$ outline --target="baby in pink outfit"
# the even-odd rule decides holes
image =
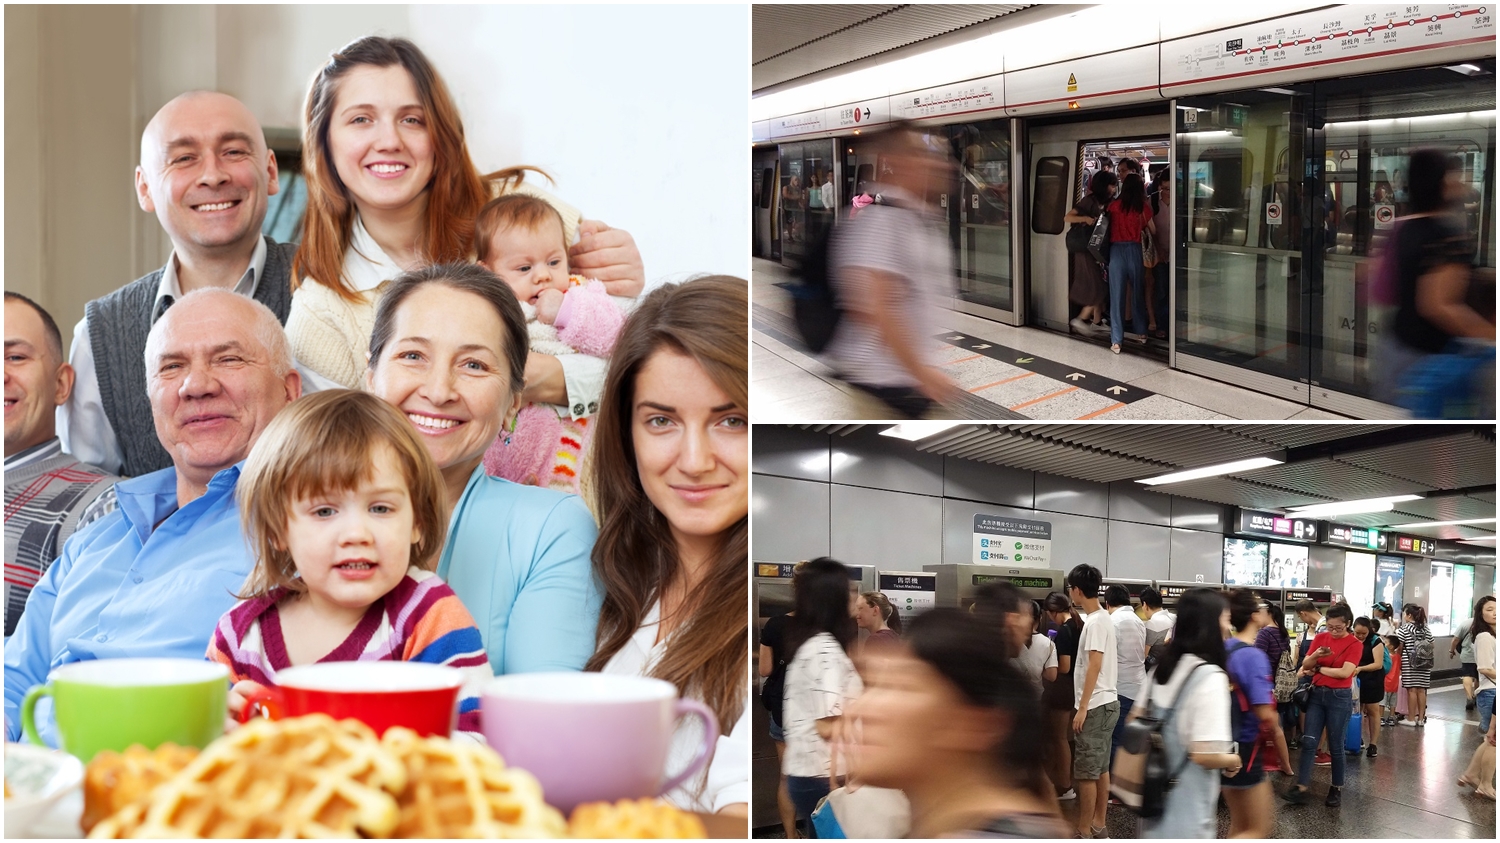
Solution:
[[[611,354],[626,317],[621,305],[608,295],[603,283],[570,274],[562,218],[546,200],[528,194],[511,193],[487,203],[476,220],[475,235],[480,264],[501,278],[515,293],[527,318],[530,351],[555,356],[577,353],[606,358]],[[566,406],[529,404],[522,408],[512,429],[505,430],[486,452],[484,463],[489,474],[523,484],[547,487],[576,494],[589,439],[591,416],[573,416]]]

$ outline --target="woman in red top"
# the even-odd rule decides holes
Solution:
[[[1105,209],[1110,218],[1110,259],[1108,271],[1110,310],[1111,351],[1118,354],[1124,335],[1122,313],[1126,284],[1131,284],[1132,341],[1144,343],[1147,329],[1143,254],[1140,241],[1143,229],[1154,236],[1155,226],[1149,204],[1145,200],[1144,182],[1139,174],[1132,173],[1124,177],[1119,197]]]
[[[1285,798],[1294,804],[1305,803],[1319,739],[1325,728],[1330,749],[1342,745],[1353,705],[1352,683],[1364,647],[1352,633],[1353,615],[1347,604],[1341,603],[1330,608],[1326,617],[1326,631],[1316,635],[1302,664],[1302,674],[1312,676],[1311,696],[1305,717],[1305,731],[1301,738],[1303,751],[1299,760],[1298,784],[1286,793]],[[1345,752],[1332,751],[1332,783],[1325,802],[1330,808],[1340,805],[1345,773]]]

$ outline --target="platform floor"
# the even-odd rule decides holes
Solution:
[[[1165,362],[1127,350],[1116,356],[1103,346],[1040,329],[1010,326],[951,310],[941,320],[946,333],[932,341],[951,376],[971,394],[961,406],[940,409],[933,418],[1132,421],[1183,420],[1344,420],[1341,416],[1170,368]],[[788,278],[785,268],[769,260],[752,260],[752,350],[751,403],[754,422],[802,422],[818,420],[879,420],[889,415],[883,404],[835,378],[831,369],[805,351],[796,338],[786,293],[775,284]]]
[[[1311,788],[1314,798],[1303,806],[1291,806],[1278,796],[1293,780],[1278,773],[1269,773],[1275,792],[1275,839],[1496,839],[1496,802],[1455,785],[1481,740],[1476,712],[1465,712],[1462,688],[1456,679],[1437,683],[1429,695],[1429,722],[1424,728],[1401,726],[1382,729],[1378,758],[1349,758],[1341,808],[1328,808],[1321,804],[1331,780],[1331,767],[1314,767]],[[1136,817],[1121,806],[1111,806],[1107,815],[1110,838],[1136,838]],[[1230,821],[1227,806],[1220,800],[1218,838],[1227,836]],[[780,825],[753,830],[753,837],[781,838]],[[1077,801],[1061,802],[1064,815],[1071,824],[1076,819]],[[1296,765],[1298,752],[1292,751],[1292,763]]]

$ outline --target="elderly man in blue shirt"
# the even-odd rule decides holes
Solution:
[[[19,626],[4,648],[6,739],[20,739],[19,707],[28,689],[45,681],[52,668],[81,660],[132,657],[203,658],[216,622],[232,605],[254,563],[241,529],[235,491],[243,460],[274,415],[301,395],[301,386],[280,321],[265,305],[226,289],[208,288],[183,295],[151,329],[145,344],[146,382],[157,437],[172,458],[172,467],[121,482],[115,487],[118,509],[68,539],[61,555],[30,594]],[[38,723],[44,737],[55,746],[56,736],[48,700],[38,707]]]

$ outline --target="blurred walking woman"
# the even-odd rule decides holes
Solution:
[[[749,461],[747,398],[747,282],[737,278],[712,277],[661,287],[643,299],[624,327],[613,356],[598,417],[587,489],[601,527],[592,556],[594,572],[606,591],[599,617],[597,650],[585,669],[661,678],[713,710],[721,725],[718,745],[705,774],[666,795],[669,802],[688,810],[748,815],[750,730],[746,600],[747,528]],[[669,766],[676,770],[692,758],[699,739],[691,728],[674,734]]]
[[[1158,718],[1175,709],[1171,723],[1162,733],[1170,769],[1181,770],[1174,788],[1167,794],[1162,817],[1141,821],[1142,838],[1214,838],[1221,771],[1232,778],[1240,772],[1243,761],[1233,748],[1229,714],[1230,692],[1226,669],[1225,637],[1230,633],[1229,607],[1223,595],[1207,589],[1191,589],[1182,596],[1173,636],[1161,660],[1142,685],[1141,696],[1132,708],[1131,719],[1153,711]]]
[[[799,817],[808,818],[808,831],[815,836],[810,817],[819,800],[837,786],[843,765],[833,762],[830,751],[836,725],[849,703],[863,692],[863,684],[847,652],[857,635],[852,613],[859,592],[851,592],[847,567],[826,557],[809,561],[798,570],[794,591],[794,607],[787,635],[787,651],[794,654],[786,669],[783,730],[786,746],[783,764],[789,793]]]
[[[867,784],[902,790],[911,802],[911,838],[955,837],[1056,838],[1069,836],[1043,772],[1042,722],[1032,693],[1014,663],[1006,657],[1002,633],[997,627],[958,609],[938,608],[912,619],[905,642],[870,667],[870,686],[849,708],[848,717],[857,723],[849,749],[851,772]]]

